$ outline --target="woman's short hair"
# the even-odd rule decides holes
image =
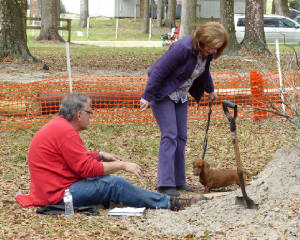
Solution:
[[[62,101],[58,115],[70,121],[76,116],[77,112],[78,112],[86,108],[87,108],[90,103],[90,98],[86,95],[82,93],[70,93],[66,95],[65,95]]]
[[[201,25],[197,27],[195,31],[193,33],[193,48],[197,51],[202,51],[205,44],[211,48],[216,48],[217,50],[216,54],[214,56],[215,59],[219,57],[222,53],[228,44],[229,40],[228,34],[224,27],[220,23],[214,22],[208,22],[206,23]]]

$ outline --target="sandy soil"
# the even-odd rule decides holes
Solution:
[[[299,149],[281,149],[276,152],[274,158],[262,172],[245,188],[249,197],[259,204],[259,210],[251,210],[235,204],[235,196],[241,196],[240,189],[229,193],[225,196],[217,197],[211,200],[202,201],[180,212],[173,212],[162,210],[149,211],[144,221],[134,218],[123,219],[124,223],[141,238],[149,234],[154,235],[180,236],[184,237],[189,236],[198,237],[211,237],[211,239],[280,239],[296,240],[300,238],[299,222],[300,190],[300,154]]]
[[[28,64],[0,63],[0,81],[10,81],[24,83],[32,82],[37,81],[44,80],[57,77],[68,76],[68,72],[57,71],[51,68],[48,70],[43,70],[43,64]],[[111,76],[117,75],[118,76],[137,76],[146,75],[147,71],[146,69],[144,70],[132,72],[131,73],[113,70],[90,70],[85,68],[83,69],[75,68],[75,66],[72,70],[72,76],[79,75],[102,76],[108,75]]]

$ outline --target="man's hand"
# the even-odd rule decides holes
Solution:
[[[108,162],[119,161],[123,161],[125,160],[121,157],[115,154],[103,152],[103,161]]]
[[[105,160],[102,162],[104,169],[104,175],[108,175],[116,172],[120,170],[123,170],[127,172],[132,173],[138,177],[143,177],[144,173],[144,171],[138,164],[124,161],[120,157],[116,158],[115,157],[117,156],[113,154],[104,153],[108,155],[107,156],[111,157],[111,159],[115,159],[110,161]],[[120,158],[121,160],[118,159]]]
[[[149,102],[145,99],[141,98],[140,101],[140,110],[142,111],[147,109],[149,105]]]
[[[211,103],[215,102],[215,99],[216,101],[218,97],[216,93],[215,92],[211,92],[210,94],[209,92],[209,102]]]
[[[144,172],[142,168],[138,165],[134,163],[126,162],[124,166],[124,170],[126,171],[134,174],[138,177],[142,178],[144,174]]]

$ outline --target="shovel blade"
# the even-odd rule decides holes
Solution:
[[[235,203],[236,205],[240,205],[245,207],[249,209],[258,209],[258,204],[257,204],[252,200],[250,198],[246,199],[243,197],[236,197],[235,199]]]

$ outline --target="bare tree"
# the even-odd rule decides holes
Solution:
[[[288,17],[290,13],[288,7],[288,0],[273,0],[275,8],[275,13],[279,15],[286,16]]]
[[[191,34],[194,29],[196,20],[196,0],[183,0],[182,3],[181,19],[180,32],[180,38],[182,38]]]
[[[88,4],[88,0],[80,0],[80,20],[78,26],[82,28],[88,27],[87,26],[87,19],[89,15],[88,6],[89,6]]]
[[[229,35],[229,44],[227,48],[225,49],[224,54],[231,55],[231,56],[236,55],[241,47],[236,38],[234,20],[234,0],[224,0],[220,1],[220,19],[221,23],[225,28],[227,31]]]
[[[163,7],[162,0],[157,0],[157,27],[162,27],[162,19]]]
[[[27,60],[28,61],[37,61],[37,59],[32,56],[29,50],[27,45],[26,24],[26,20],[27,0],[0,0],[0,59],[7,57],[10,57],[14,59],[18,59],[21,61]]]
[[[176,17],[176,0],[168,0],[168,4],[167,17],[165,22],[165,26],[169,27],[171,28],[176,27],[176,21],[175,23]]]
[[[262,0],[246,0],[245,29],[245,33],[244,38],[242,42],[242,46],[247,49],[261,54],[266,54],[270,55],[271,53],[267,47],[266,42],[264,30],[264,26]]]
[[[64,40],[58,33],[58,10],[57,12],[58,6],[58,0],[42,0],[42,8],[41,25],[41,29],[40,34],[37,40],[52,40],[64,42]]]
[[[149,33],[149,29],[150,15],[150,9],[149,0],[144,0],[144,25],[143,32],[145,33]]]

